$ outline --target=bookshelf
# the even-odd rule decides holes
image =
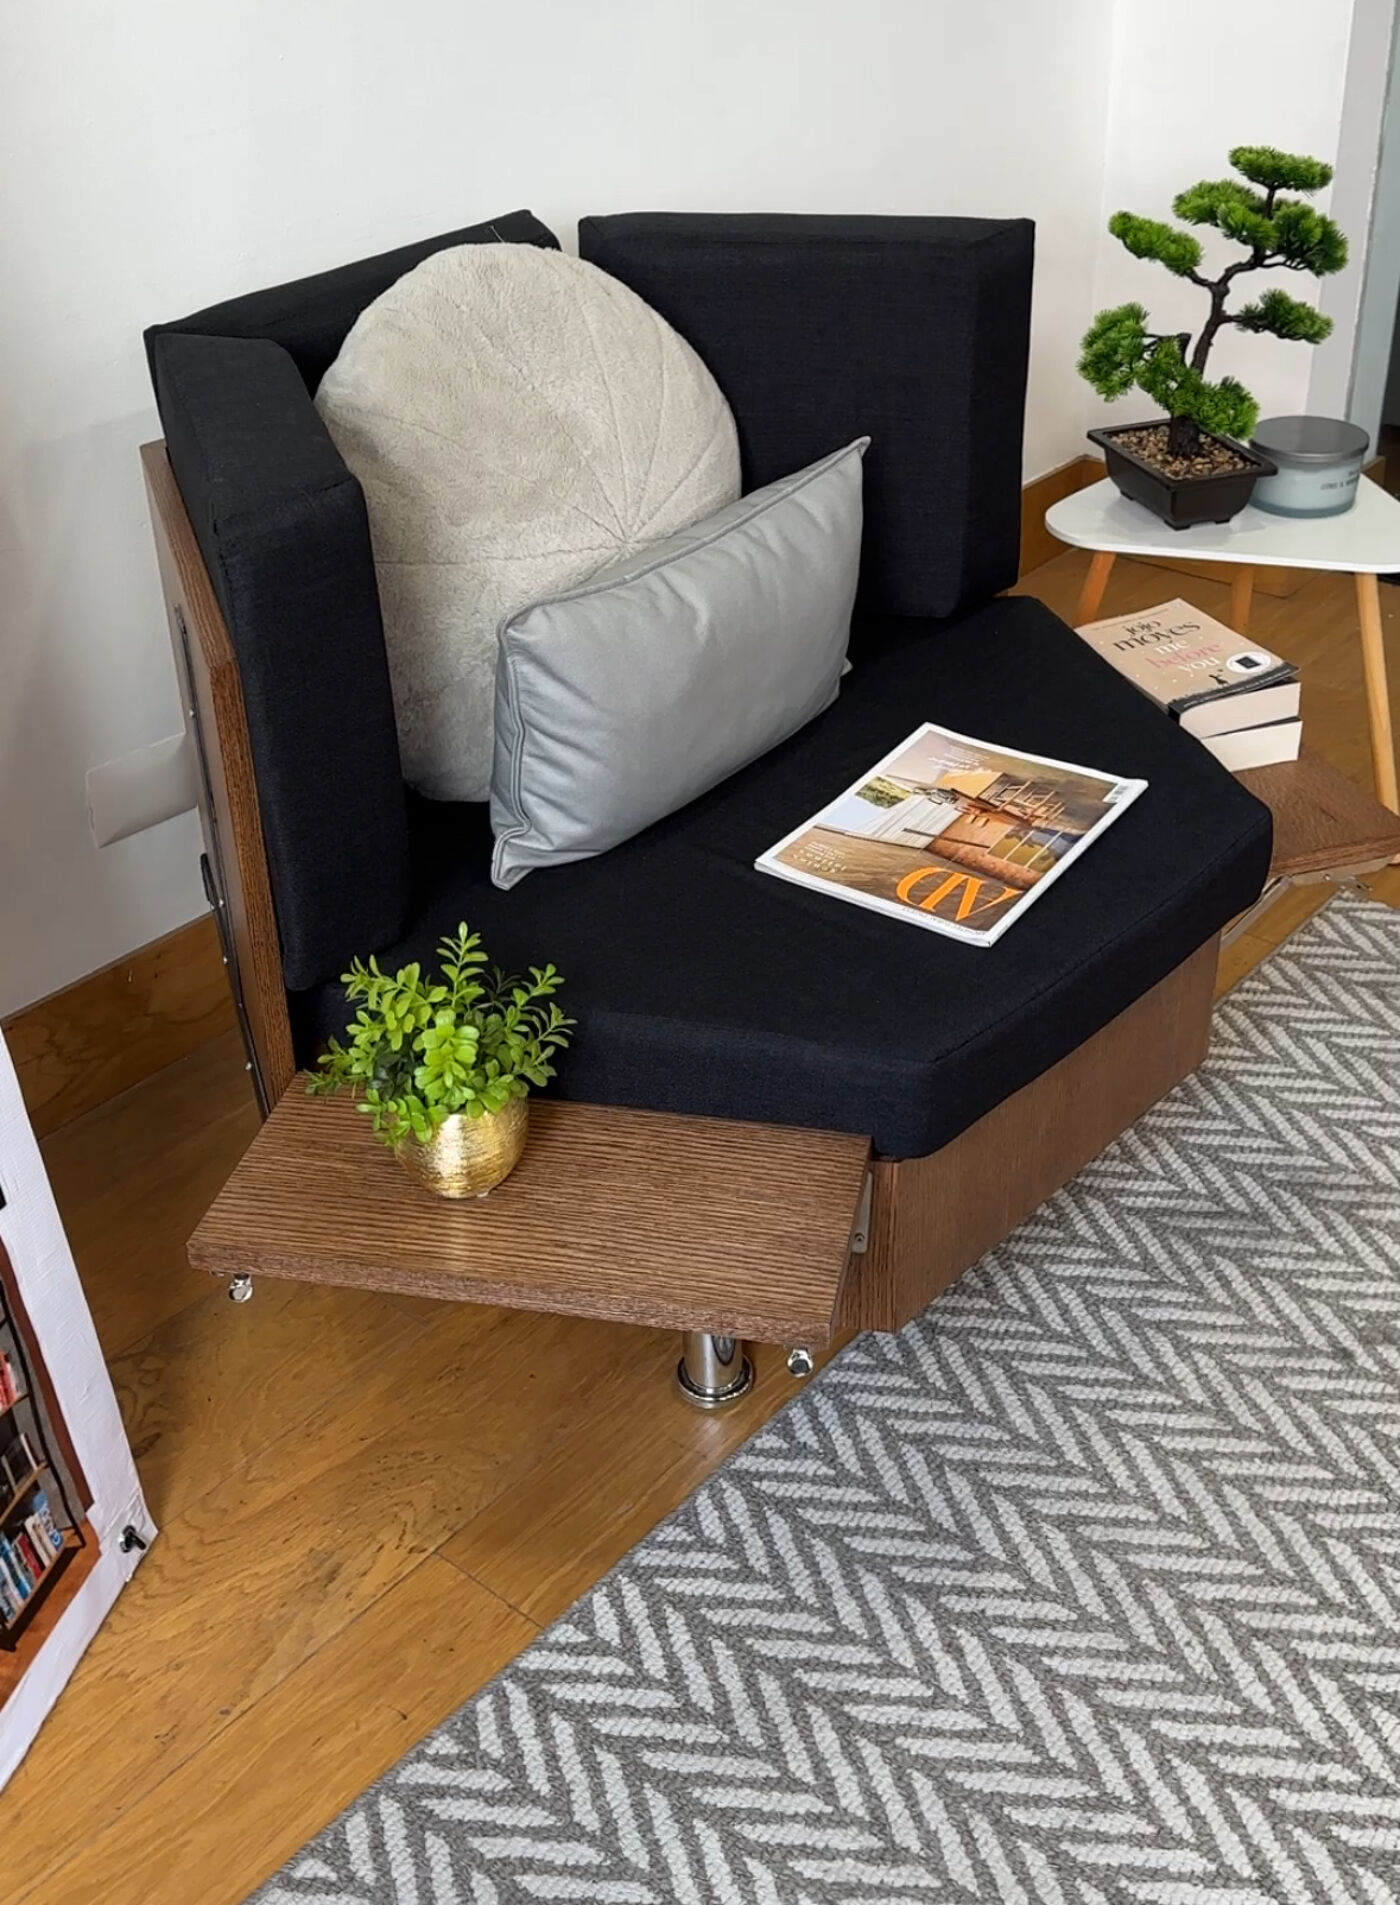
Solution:
[[[55,1592],[75,1565],[94,1544],[75,1492],[79,1484],[75,1467],[70,1466],[48,1376],[28,1327],[12,1265],[0,1247],[0,1659],[17,1654],[25,1640],[47,1631],[70,1595]],[[11,1677],[0,1672],[0,1683]]]

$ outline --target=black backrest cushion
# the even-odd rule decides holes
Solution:
[[[864,433],[872,437],[864,468],[866,513],[860,601],[866,614],[943,617],[985,600],[1015,580],[1018,566],[1023,413],[1028,359],[1033,227],[1030,221],[949,218],[638,213],[583,219],[579,229],[580,255],[627,283],[688,339],[712,371],[736,415],[746,490],[787,475]]]
[[[411,870],[402,773],[369,529],[362,491],[336,450],[312,402],[312,392],[363,307],[434,250],[469,242],[557,243],[529,213],[520,213],[232,302],[147,332],[146,342],[168,453],[229,632],[240,676],[287,986],[295,992],[337,978],[352,957],[391,943],[404,929],[410,900]]]
[[[147,332],[147,339],[171,331],[228,337],[268,339],[281,345],[290,355],[313,395],[360,313],[403,275],[437,251],[471,243],[509,242],[558,249],[556,236],[528,211],[518,211],[490,221],[419,241],[386,253],[220,303]]]

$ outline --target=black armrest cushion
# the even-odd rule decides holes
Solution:
[[[530,212],[523,209],[477,225],[423,239],[379,255],[227,300],[146,332],[148,352],[157,336],[171,332],[273,341],[289,352],[309,390],[314,393],[360,313],[398,279],[437,251],[470,243],[511,242],[558,249],[556,236]]]
[[[408,907],[410,871],[404,792],[370,537],[362,492],[335,449],[292,356],[275,341],[163,332],[147,338],[168,453],[230,635],[240,673],[287,986],[295,991],[337,977],[351,956],[394,941],[403,928]]]

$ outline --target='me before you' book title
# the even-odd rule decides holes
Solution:
[[[1238,633],[1178,597],[1148,609],[1083,625],[1076,632],[1098,653],[1229,768],[1235,772],[1298,759],[1301,744],[1300,683],[1296,667],[1277,655],[1244,639]]]

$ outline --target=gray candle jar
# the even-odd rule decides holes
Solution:
[[[1353,506],[1369,442],[1367,431],[1347,421],[1307,415],[1269,418],[1259,424],[1251,442],[1276,465],[1276,474],[1257,481],[1251,500],[1257,508],[1283,516],[1318,517],[1344,513]]]

